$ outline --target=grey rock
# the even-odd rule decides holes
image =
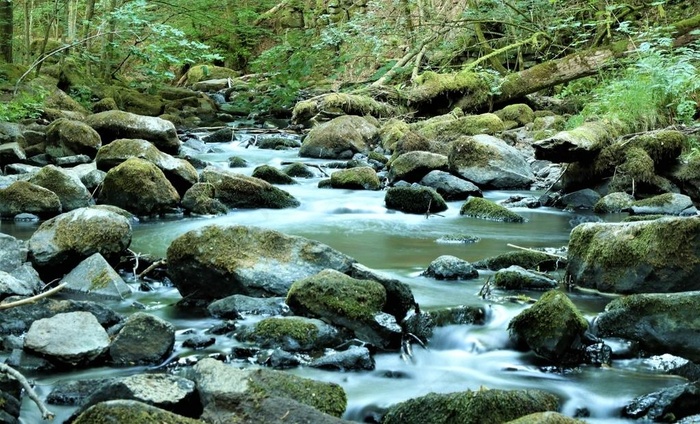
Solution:
[[[132,113],[115,110],[111,110],[88,116],[85,122],[98,132],[102,140],[103,144],[107,144],[117,139],[123,138],[142,139],[149,141],[155,145],[160,151],[171,154],[177,154],[181,143],[179,141],[175,127],[171,122],[155,117],[137,115]]]
[[[87,207],[94,202],[91,194],[79,178],[60,168],[52,165],[48,165],[32,176],[29,180],[29,182],[50,190],[57,195],[61,203],[62,211],[66,212],[83,207]]]
[[[100,253],[95,253],[84,260],[72,270],[61,280],[61,284],[68,284],[63,291],[77,293],[92,299],[103,299],[122,300],[131,294],[132,290],[109,264]]]
[[[304,140],[298,156],[329,159],[349,159],[356,153],[367,153],[378,136],[378,129],[367,120],[359,116],[349,115],[343,115],[323,124],[314,127]]]
[[[388,209],[398,210],[405,213],[420,214],[438,213],[447,210],[447,205],[442,197],[434,189],[418,185],[411,186],[397,186],[389,188],[386,192],[385,197],[385,204]]]
[[[119,365],[148,364],[158,364],[170,354],[174,346],[175,338],[175,330],[173,326],[162,319],[149,314],[139,312],[130,316],[116,336],[109,347],[109,352],[112,362]]]
[[[309,365],[314,368],[318,368],[339,371],[370,371],[375,369],[376,364],[368,348],[359,346],[352,346],[346,350],[338,352],[334,352],[325,355],[312,361]]]
[[[246,314],[269,316],[281,316],[290,314],[289,308],[285,303],[285,297],[277,297],[259,298],[237,294],[226,297],[213,302],[207,307],[208,312],[214,317],[228,319],[234,319]]]
[[[205,182],[213,185],[216,191],[216,198],[227,207],[234,208],[266,208],[277,209],[295,207],[300,205],[299,201],[286,191],[282,190],[263,180],[210,166],[203,170],[200,178],[201,182]]]
[[[422,275],[440,280],[474,279],[478,277],[478,272],[469,262],[451,255],[442,255],[431,262],[427,269],[423,273]]]
[[[465,200],[470,196],[483,197],[482,191],[473,183],[464,179],[453,175],[445,171],[433,170],[428,173],[420,180],[419,184],[435,189],[446,201]]]

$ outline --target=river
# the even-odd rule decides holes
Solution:
[[[448,202],[448,210],[438,215],[407,215],[384,208],[384,191],[359,191],[316,188],[322,177],[298,180],[298,185],[280,186],[302,202],[299,208],[279,210],[235,210],[224,216],[145,220],[134,225],[131,250],[157,258],[164,257],[170,241],[187,231],[210,224],[259,226],[320,241],[354,258],[363,264],[409,284],[417,301],[424,310],[460,305],[477,305],[486,307],[488,319],[484,326],[464,325],[439,328],[425,350],[415,345],[413,359],[405,362],[398,353],[377,354],[375,371],[340,373],[301,367],[288,372],[340,384],[348,394],[348,408],[343,418],[361,422],[373,413],[394,403],[433,392],[450,392],[484,388],[538,388],[558,394],[562,400],[562,413],[572,416],[587,410],[590,422],[618,422],[620,409],[635,396],[683,382],[681,378],[668,376],[655,369],[651,361],[640,359],[615,359],[611,367],[584,366],[563,372],[553,372],[532,354],[509,349],[507,329],[509,320],[529,305],[501,298],[514,293],[496,293],[493,299],[484,300],[477,294],[491,273],[482,272],[478,279],[465,281],[439,281],[419,275],[439,255],[452,255],[472,262],[512,250],[508,244],[531,248],[566,246],[574,221],[582,215],[549,208],[513,209],[528,219],[527,223],[501,223],[463,217],[458,214],[462,202]],[[210,317],[185,315],[172,305],[181,298],[173,287],[156,285],[154,292],[137,292],[128,300],[111,306],[123,313],[135,312],[133,301],[139,301],[150,312],[167,320],[177,327],[176,355],[181,357],[229,351],[238,341],[219,336],[216,344],[202,351],[191,351],[180,347],[188,329],[200,333],[219,321]],[[277,151],[243,147],[245,138],[231,143],[211,145],[217,152],[204,154],[200,158],[226,167],[228,157],[235,155],[245,158],[251,166],[237,170],[249,176],[255,166],[265,164],[280,167],[283,162],[296,161],[319,164],[328,162],[298,158],[296,150]],[[28,374],[36,383],[40,396],[45,397],[57,381],[133,374],[146,368],[116,368],[103,367],[60,374]],[[587,318],[591,319],[604,308],[609,298],[595,295],[568,293]],[[2,223],[0,231],[28,240],[37,224]],[[24,399],[21,419],[27,423],[39,422],[39,416],[29,399]],[[439,242],[440,237],[457,234],[480,237],[480,241],[468,244]],[[483,193],[487,199],[500,200],[513,195],[538,195],[534,192],[491,191]],[[70,408],[50,406],[58,414],[57,423],[70,414]],[[623,215],[600,216],[604,221],[618,221]],[[528,291],[528,296],[537,297],[541,293]]]

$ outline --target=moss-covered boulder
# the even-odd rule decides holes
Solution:
[[[225,214],[229,211],[228,207],[216,199],[216,192],[214,186],[208,183],[197,183],[188,189],[185,193],[182,199],[182,207],[191,214],[200,215],[216,215]]]
[[[693,218],[665,218],[652,221],[645,221],[626,223],[585,223],[573,228],[569,242],[567,274],[572,283],[606,292],[624,293],[646,293],[650,292],[665,293],[700,289],[700,281],[693,277],[700,272],[700,220]]]
[[[366,119],[356,115],[343,115],[319,126],[313,127],[303,142],[298,155],[304,157],[331,159],[350,159],[356,153],[367,153],[375,143],[378,136],[378,129]]]
[[[405,134],[411,131],[409,124],[402,120],[396,118],[392,118],[384,123],[379,129],[380,146],[387,151],[393,151],[397,142],[404,137]]]
[[[508,421],[507,424],[584,424],[586,421],[573,418],[554,411],[549,411],[545,412],[540,412],[527,415],[511,421]]]
[[[241,73],[229,68],[208,64],[198,64],[190,68],[184,76],[183,86],[190,86],[198,82],[209,80],[222,79],[229,79],[227,78],[236,79]]]
[[[388,177],[391,182],[401,180],[412,183],[420,181],[427,174],[432,171],[446,171],[448,168],[448,160],[447,156],[423,151],[411,151],[400,155],[392,160]]]
[[[283,172],[279,169],[269,165],[260,165],[253,170],[252,177],[261,179],[271,184],[287,185],[296,183],[293,178]]]
[[[529,165],[521,153],[501,139],[486,135],[479,135],[472,137],[461,137],[452,143],[448,154],[449,170],[483,188],[508,189],[528,188],[534,180],[534,175]]]
[[[634,214],[641,215],[697,215],[697,211],[690,197],[682,194],[674,193],[663,194],[640,200],[633,202],[628,209]]]
[[[559,402],[556,395],[539,390],[516,390],[482,389],[478,391],[470,391],[451,393],[433,393],[406,401],[390,407],[387,413],[382,420],[382,424],[423,424],[427,423],[436,424],[460,423],[465,424],[494,424],[506,422],[535,412],[554,411],[558,410]]]
[[[316,177],[316,173],[312,170],[310,166],[300,162],[293,162],[283,167],[282,170],[283,172],[291,177],[298,178],[312,178]]]
[[[306,278],[296,281],[290,288],[287,298],[287,303],[294,314],[318,318],[353,331],[356,337],[384,349],[395,349],[399,347],[401,338],[401,330],[393,316],[383,312],[387,298],[385,288],[377,281],[356,279],[337,271],[328,269]]]
[[[534,111],[526,104],[518,103],[520,104],[515,104],[509,105],[500,110],[495,112],[495,115],[499,117],[504,123],[508,124],[512,121],[516,127],[523,126],[534,121],[535,117]]]
[[[405,92],[402,96],[410,102],[411,106],[419,111],[433,115],[438,111],[447,109],[468,107],[470,103],[479,104],[489,98],[491,91],[489,78],[482,74],[468,70],[464,70],[454,73],[438,73],[431,71],[424,72],[414,81],[415,85]],[[464,106],[461,101],[469,99]]]
[[[460,215],[468,217],[496,221],[521,223],[527,221],[523,217],[505,207],[494,202],[480,197],[469,197],[461,207],[460,210]]]
[[[508,328],[511,339],[519,346],[529,348],[539,356],[557,365],[569,365],[581,363],[581,355],[577,348],[581,344],[581,340],[588,327],[588,323],[573,303],[563,292],[556,290],[551,290],[546,293],[533,305],[519,314],[510,321]]]
[[[38,185],[51,191],[57,195],[61,203],[62,211],[66,212],[83,207],[89,206],[93,201],[92,196],[80,179],[75,175],[53,165],[49,165],[44,167],[29,179],[30,183]]]
[[[341,114],[363,116],[369,115],[378,118],[394,116],[400,113],[401,109],[397,107],[384,103],[378,101],[369,96],[344,93],[327,93],[297,103],[294,107],[292,113],[292,123],[309,126],[326,121],[331,117]]]
[[[102,188],[98,197],[98,203],[116,206],[138,215],[146,216],[163,214],[171,211],[179,204],[180,196],[161,170],[151,162],[140,158],[132,157],[109,171],[104,179]]]
[[[192,369],[191,378],[196,382],[204,408],[202,419],[208,421],[207,417],[231,417],[226,422],[254,423],[269,422],[281,422],[280,417],[284,416],[288,422],[310,422],[322,424],[337,424],[346,422],[338,419],[346,410],[347,398],[343,388],[336,384],[312,380],[284,372],[265,369],[242,369],[208,358],[199,361]]]
[[[200,181],[214,186],[216,197],[220,202],[230,208],[262,208],[279,209],[296,207],[300,205],[299,201],[287,192],[261,179],[232,172],[227,170],[209,166],[202,171]]]
[[[603,214],[608,213],[619,213],[629,208],[634,201],[634,197],[630,194],[623,192],[613,192],[602,197],[599,201],[595,203],[593,210],[594,212]]]
[[[415,184],[411,186],[398,186],[389,188],[386,193],[385,198],[385,204],[387,208],[401,211],[406,213],[419,214],[423,214],[438,213],[447,210],[447,205],[442,197],[434,189]]]
[[[159,364],[171,354],[175,341],[175,327],[168,322],[156,316],[141,312],[129,316],[113,339],[109,347],[109,355],[112,363],[118,365]]]
[[[341,332],[323,321],[316,319],[301,317],[270,317],[257,322],[257,323],[239,328],[236,333],[236,338],[243,341],[253,342],[264,348],[280,348],[288,352],[305,351],[321,351],[326,348],[333,348],[344,342]]]
[[[596,158],[600,151],[612,143],[616,137],[627,131],[619,121],[590,121],[570,130],[562,131],[548,138],[533,143],[536,158],[559,163],[566,162],[589,162]]]
[[[478,269],[498,270],[515,265],[519,266],[523,268],[541,271],[550,271],[560,269],[566,266],[567,261],[563,258],[550,255],[544,252],[540,252],[532,250],[519,250],[504,253],[493,257],[486,258],[472,263]]]
[[[543,273],[529,270],[514,265],[496,272],[494,276],[494,285],[499,288],[506,290],[549,290],[557,287],[557,280]]]
[[[301,143],[298,139],[279,136],[269,136],[258,139],[256,146],[261,149],[278,150],[287,150],[301,147]]]
[[[29,213],[37,215],[44,218],[52,217],[61,213],[62,209],[61,202],[58,196],[50,190],[29,182],[20,180],[14,182],[4,189],[0,188],[0,217],[11,218],[20,213]]]
[[[227,227],[207,226],[184,234],[173,241],[167,250],[168,272],[172,281],[183,297],[213,300],[236,294],[255,296],[286,296],[290,286],[297,280],[313,275],[324,269],[335,269],[341,272],[348,272],[355,260],[321,243],[301,237],[290,236],[279,232],[254,227],[234,226]]]
[[[127,87],[119,86],[106,86],[99,89],[101,98],[113,98],[120,110],[137,115],[155,117],[161,115],[164,110],[164,104],[163,99],[159,96],[138,91]]]
[[[92,406],[79,415],[73,422],[75,424],[90,424],[118,422],[122,423],[139,424],[166,423],[171,424],[201,424],[200,420],[182,416],[160,408],[141,402],[133,400],[112,400],[98,403]]]
[[[156,117],[144,116],[117,110],[111,110],[91,115],[84,121],[100,135],[103,144],[107,144],[115,140],[124,138],[131,139],[142,139],[152,142],[160,151],[171,154],[177,154],[181,143],[177,136],[175,126],[170,122]]]
[[[477,270],[467,261],[451,255],[441,255],[430,263],[426,270],[422,274],[422,275],[440,280],[463,280],[477,278],[479,274]]]
[[[672,182],[681,188],[682,192],[690,196],[693,201],[700,204],[700,155],[694,155],[685,162],[676,166],[668,175]]]
[[[490,113],[486,113],[479,115],[473,115],[455,116],[451,113],[412,124],[411,128],[424,138],[444,143],[448,143],[463,136],[472,136],[482,134],[494,135],[505,130],[504,122],[497,115]]]
[[[58,158],[82,154],[94,158],[102,143],[100,135],[90,126],[82,122],[62,118],[53,122],[47,129],[46,144],[46,153],[53,158]]]
[[[381,182],[376,172],[372,167],[362,166],[343,170],[339,170],[331,174],[330,182],[331,187],[339,189],[366,190],[381,190]]]
[[[606,306],[605,311],[596,317],[594,330],[595,334],[601,337],[617,337],[633,341],[640,349],[649,354],[671,354],[680,356],[694,362],[700,361],[700,339],[699,335],[700,317],[697,313],[700,307],[700,291],[689,291],[689,292],[665,294],[661,293],[647,294],[635,294],[615,299]]]

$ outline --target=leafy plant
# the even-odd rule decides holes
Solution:
[[[20,92],[8,102],[0,102],[0,121],[11,122],[18,122],[24,119],[34,119],[39,117],[43,111],[43,101],[48,94],[47,90],[35,88],[32,92]]]

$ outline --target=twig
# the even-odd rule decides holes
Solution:
[[[133,255],[135,263],[133,267],[132,272],[135,276],[139,265],[139,261],[140,253],[137,253],[130,249],[127,249],[127,251],[131,253]]]
[[[39,409],[42,415],[42,419],[47,420],[52,420],[56,415],[48,410],[43,402],[38,396],[31,386],[28,380],[20,373],[14,369],[4,363],[0,363],[0,371],[10,375],[20,382],[30,398],[32,399]]]
[[[157,267],[161,265],[166,264],[166,260],[164,259],[160,259],[149,266],[143,271],[136,276],[139,278],[141,278],[153,270]]]
[[[566,164],[566,165],[560,174],[557,178],[550,186],[545,192],[546,195],[563,176],[566,172],[568,170],[569,164]]]
[[[507,244],[508,247],[510,247],[527,251],[535,253],[540,253],[558,258],[564,260],[568,259],[564,256],[559,255],[547,252],[519,246],[511,244]]]
[[[68,283],[62,283],[54,288],[47,291],[28,298],[13,302],[2,304],[0,304],[0,310],[8,309],[13,307],[20,306],[26,304],[32,303],[45,297],[47,297],[59,291],[65,287]]]

